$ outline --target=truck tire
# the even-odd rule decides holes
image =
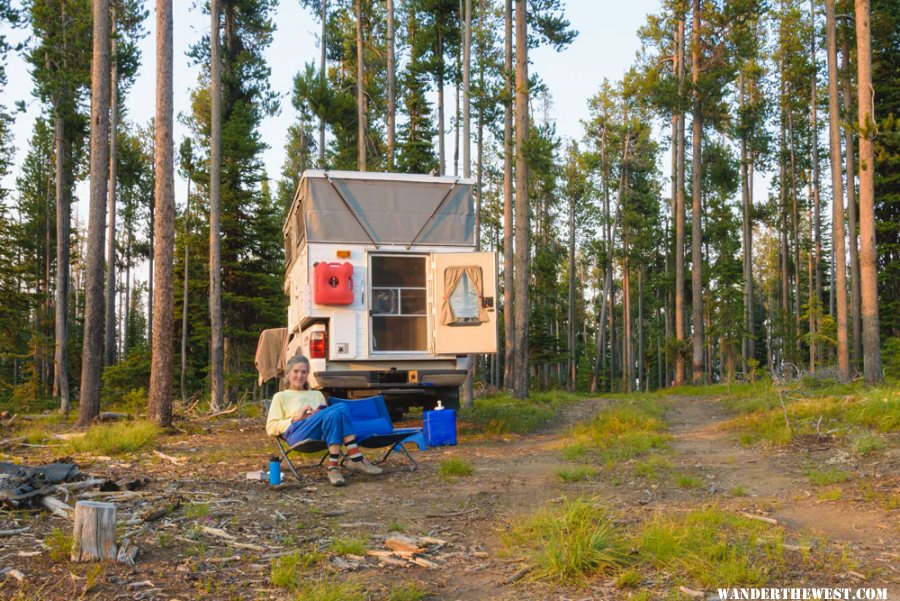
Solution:
[[[427,400],[424,406],[425,410],[433,410],[436,406],[437,401],[440,400],[444,408],[452,409],[458,413],[460,408],[460,400],[459,387],[441,387],[436,389],[435,395]]]

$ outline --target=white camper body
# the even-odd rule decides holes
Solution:
[[[458,407],[459,387],[465,380],[469,353],[493,353],[497,350],[496,295],[496,253],[475,251],[472,181],[463,178],[377,173],[306,171],[303,175],[284,227],[286,257],[285,292],[289,297],[285,358],[300,352],[311,360],[310,385],[337,396],[359,396],[382,392],[395,413],[411,405],[431,406],[440,399],[445,406]]]

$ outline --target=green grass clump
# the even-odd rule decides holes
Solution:
[[[337,555],[351,555],[364,556],[368,549],[368,540],[364,538],[338,538],[333,540],[330,546],[330,550]]]
[[[297,588],[300,582],[300,578],[305,570],[322,561],[322,555],[316,551],[305,553],[297,553],[275,558],[272,563],[270,575],[270,582],[276,587],[293,589]]]
[[[746,488],[742,485],[738,485],[733,487],[730,492],[731,496],[736,497],[742,497],[747,496]]]
[[[695,584],[706,587],[743,585],[750,586],[765,583],[770,569],[781,561],[782,530],[711,507],[683,515],[670,517],[659,514],[645,524],[636,541],[640,561],[665,572],[686,574]],[[758,545],[757,541],[763,538],[770,542],[763,546]]]
[[[61,561],[68,560],[71,555],[73,544],[73,539],[72,534],[58,527],[54,527],[51,532],[43,542],[49,549],[48,553],[51,559],[55,561]]]
[[[658,482],[662,476],[661,471],[665,471],[671,469],[672,465],[666,458],[656,455],[650,457],[645,461],[639,463],[635,469],[636,474],[645,478],[651,482]]]
[[[429,594],[429,590],[423,587],[418,582],[405,582],[392,588],[387,598],[387,601],[421,601]]]
[[[210,512],[210,507],[208,503],[204,502],[193,502],[184,506],[185,508],[185,516],[190,519],[201,519],[206,517]]]
[[[596,475],[596,469],[589,466],[576,466],[578,467],[566,468],[562,468],[557,471],[557,476],[564,482],[576,482],[589,480]]]
[[[641,583],[643,579],[642,573],[634,569],[629,569],[620,573],[614,580],[615,586],[620,589],[629,589],[638,587]]]
[[[819,486],[825,486],[845,482],[850,478],[850,474],[847,472],[833,468],[823,470],[813,469],[807,474],[812,485]]]
[[[468,476],[474,473],[474,469],[469,461],[461,458],[450,458],[441,461],[440,465],[437,472],[440,477],[445,481],[449,481],[457,477],[461,477]]]
[[[681,488],[688,489],[693,489],[700,488],[703,484],[703,480],[693,475],[682,473],[678,473],[675,477],[676,485]]]
[[[839,487],[836,487],[824,490],[817,493],[817,497],[819,500],[830,501],[840,500],[843,495],[842,489]]]
[[[19,433],[18,436],[25,436],[27,444],[42,444],[48,441],[50,437],[46,429],[38,426],[32,426]]]
[[[591,575],[610,572],[622,564],[625,558],[625,548],[623,540],[612,521],[601,508],[596,507],[588,500],[578,499],[571,501],[566,501],[560,506],[548,506],[525,518],[515,518],[503,539],[510,549],[529,551],[535,577],[568,581],[586,578]]]
[[[564,404],[583,399],[585,395],[556,391],[546,391],[532,395],[527,399],[515,399],[509,394],[492,395],[478,398],[472,408],[463,408],[460,413],[460,428],[464,431],[492,434],[525,434],[533,431],[556,416]]]
[[[68,443],[72,452],[85,452],[106,455],[118,455],[132,453],[148,447],[152,447],[162,431],[158,426],[150,422],[138,421],[105,425],[92,426],[86,433],[84,437],[73,439]]]
[[[322,578],[324,579],[306,581],[300,586],[296,588],[294,599],[301,599],[305,601],[359,601],[367,598],[363,587],[358,583],[351,581],[340,581],[334,578]]]
[[[887,445],[883,438],[879,436],[871,434],[863,434],[853,438],[852,445],[857,453],[864,456],[884,450]]]
[[[652,399],[641,401],[628,401],[616,406],[604,409],[589,420],[578,424],[572,429],[571,436],[572,443],[564,450],[564,455],[573,447],[581,449],[586,448],[596,453],[608,464],[618,463],[666,446],[669,437],[665,432],[666,427],[662,419],[664,408],[661,402]]]

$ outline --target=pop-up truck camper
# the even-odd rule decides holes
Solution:
[[[300,351],[311,363],[310,385],[328,395],[350,398],[383,394],[392,414],[398,415],[411,406],[433,407],[439,399],[445,407],[459,409],[459,386],[465,382],[469,354],[497,352],[496,253],[476,251],[472,179],[442,176],[310,170],[303,173],[283,229],[286,258],[284,290],[289,297],[287,328],[262,333],[257,364],[262,380],[278,371],[258,361],[266,346],[277,348],[278,364]]]

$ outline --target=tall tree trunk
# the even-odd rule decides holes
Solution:
[[[701,25],[700,8],[700,0],[693,0],[692,39],[691,45],[692,61],[692,131],[693,135],[692,154],[692,259],[692,294],[693,328],[692,341],[693,345],[692,364],[693,369],[692,380],[695,384],[702,382],[704,367],[703,289],[702,284],[702,235],[701,228],[702,208],[701,204],[702,182],[702,119],[699,83],[701,52],[700,29]]]
[[[324,89],[326,85],[326,41],[327,19],[327,0],[321,0],[321,13],[320,17],[321,21],[320,48],[320,86]],[[319,124],[319,156],[318,161],[320,170],[325,168],[325,124],[324,117],[320,117]]]
[[[849,356],[847,322],[847,305],[846,274],[844,239],[844,215],[839,122],[836,37],[836,26],[834,0],[826,0],[826,28],[829,106],[829,133],[833,196],[833,211],[832,220],[833,228],[832,243],[834,255],[834,277],[832,285],[835,290],[837,319],[837,359],[839,376],[842,381],[849,380]],[[860,135],[861,156],[862,157],[862,135]],[[861,168],[860,172],[861,180],[864,172]],[[865,112],[861,108],[860,115]],[[862,182],[860,188],[862,197]],[[874,263],[872,267],[874,273]]]
[[[123,315],[122,320],[124,324],[122,339],[122,358],[127,359],[130,340],[129,335],[129,327],[131,311],[130,303],[131,301],[131,274],[132,252],[132,242],[133,236],[131,228],[132,224],[128,222],[126,234],[126,258],[125,265],[126,269],[125,282],[125,297],[123,305]]]
[[[110,45],[109,16],[109,0],[93,0],[93,29],[90,158],[90,200],[87,249],[86,255],[85,306],[79,417],[79,425],[86,426],[100,413],[100,377],[102,366],[104,312],[104,233],[106,220],[107,180],[109,161]]]
[[[510,390],[514,387],[515,377],[515,314],[513,305],[514,301],[514,216],[513,193],[513,101],[514,89],[513,85],[512,0],[505,0],[505,66],[504,70],[505,82],[504,109],[504,178],[503,182],[504,204],[503,226],[504,230],[504,350],[504,388]]]
[[[386,136],[387,150],[387,171],[393,171],[394,167],[395,128],[396,108],[395,77],[394,34],[394,13],[393,0],[387,0],[387,109],[386,124],[387,132]]]
[[[211,328],[210,355],[210,382],[211,388],[210,411],[215,412],[222,408],[225,395],[224,366],[224,336],[222,310],[221,228],[221,137],[222,115],[221,76],[220,13],[221,0],[210,0],[211,28],[210,100],[211,105],[210,142],[210,202],[209,275],[210,282],[209,305]]]
[[[567,390],[574,392],[576,379],[576,363],[575,304],[575,281],[576,277],[575,270],[575,220],[576,200],[573,194],[569,201],[568,230],[568,311],[567,336],[568,357],[567,380]]]
[[[801,329],[801,311],[800,307],[801,295],[800,239],[799,234],[800,227],[799,222],[799,200],[798,196],[795,151],[795,142],[792,111],[788,109],[788,124],[790,152],[791,202],[791,224],[793,257],[792,264],[792,273],[794,277],[794,293],[793,297],[794,305],[793,309],[794,317],[794,341],[796,357],[796,361],[800,362],[801,340],[802,336]]]
[[[870,0],[855,0],[855,21],[857,40],[859,158],[859,204],[861,301],[864,377],[867,385],[873,386],[884,382],[880,352],[880,341],[876,261],[876,241],[874,203],[874,175],[875,161],[873,141],[876,129],[871,70]]]
[[[157,0],[156,129],[155,158],[156,169],[155,190],[155,201],[158,218],[154,234],[156,239],[155,252],[156,287],[154,291],[155,330],[153,337],[150,391],[148,397],[148,413],[150,418],[163,427],[171,426],[172,419],[173,365],[174,279],[174,156],[173,127],[174,123],[173,100],[173,31],[171,0]]]
[[[811,367],[821,360],[821,352],[817,339],[820,333],[820,316],[822,300],[821,237],[820,184],[820,170],[818,150],[818,108],[816,47],[817,23],[815,9],[815,0],[810,0],[810,12],[812,27],[810,38],[811,58],[814,67],[811,78],[812,181],[813,219],[814,253],[813,260],[815,293],[809,295],[813,298],[810,303],[810,326],[811,332],[810,343]],[[812,288],[813,284],[811,279],[809,286]]]
[[[850,35],[848,31],[842,41],[842,73],[844,117],[846,123],[844,129],[845,162],[847,201],[849,250],[850,262],[850,319],[852,326],[852,337],[850,342],[851,356],[851,364],[854,372],[858,372],[862,362],[861,293],[859,254],[858,249],[858,225],[856,201],[853,131],[850,125],[853,121],[853,111],[849,39]]]
[[[674,386],[684,385],[685,369],[685,350],[683,346],[685,339],[685,311],[684,304],[685,276],[684,272],[685,202],[684,194],[685,184],[685,116],[683,110],[679,110],[677,115],[676,164],[676,185],[675,232],[675,335],[678,346],[675,356],[674,377]],[[685,22],[683,14],[679,13],[677,26],[676,61],[676,71],[679,101],[683,100],[684,90],[684,60]]]
[[[462,125],[463,147],[463,177],[471,178],[471,146],[470,123],[470,94],[471,12],[471,0],[465,0],[462,71],[463,71],[463,104]],[[467,376],[464,389],[464,402],[466,406],[472,406],[474,399],[474,383],[476,356],[469,354],[468,359]],[[476,186],[476,193],[478,201],[476,205],[476,250],[480,250],[480,224],[481,173],[479,164],[478,178],[480,183]]]
[[[591,386],[591,392],[598,392],[605,349],[604,329],[606,325],[606,296],[609,292],[609,287],[606,283],[606,276],[610,275],[609,265],[611,261],[611,250],[610,235],[611,223],[608,180],[609,174],[607,156],[607,133],[606,116],[604,113],[604,123],[601,130],[601,140],[600,151],[602,186],[604,213],[604,235],[608,256],[605,260],[604,265],[603,295],[600,299],[600,316],[597,322],[597,338],[594,367]]]
[[[68,300],[70,261],[70,207],[65,175],[67,158],[65,138],[65,123],[57,101],[55,112],[54,140],[56,157],[55,178],[56,202],[56,245],[57,263],[55,299],[55,346],[54,367],[56,390],[60,400],[60,410],[64,415],[68,414],[70,407],[70,397],[68,367]]]
[[[357,83],[356,87],[357,95],[358,145],[358,171],[366,171],[366,105],[364,79],[365,75],[364,65],[365,66],[363,43],[362,11],[361,4],[362,0],[356,0],[356,39],[357,61]]]
[[[746,135],[742,135],[740,142],[740,172],[742,203],[743,272],[744,283],[743,300],[744,333],[742,346],[743,368],[745,372],[749,369],[748,363],[754,356],[753,340],[754,336],[752,258],[752,199],[750,193],[749,159],[747,149]],[[740,81],[739,100],[743,109],[746,97],[745,83],[741,74]]]
[[[527,68],[528,43],[527,28],[527,0],[517,0],[515,18],[516,24],[515,139],[516,164],[515,169],[516,199],[515,232],[516,251],[515,308],[516,317],[515,344],[515,379],[514,394],[516,398],[527,398],[529,393],[528,346],[530,249],[529,235],[530,227],[528,177],[526,151],[529,123],[528,113],[529,87]]]
[[[638,268],[637,272],[638,278],[638,308],[637,331],[638,342],[637,349],[637,359],[639,390],[648,391],[647,380],[644,365],[644,349],[643,345],[644,341],[643,328],[643,296],[642,269]]]
[[[437,36],[437,62],[438,60],[436,81],[437,85],[438,136],[439,164],[439,175],[446,174],[445,130],[445,121],[444,116],[445,112],[444,93],[444,58],[443,39],[440,29],[438,29]]]
[[[117,180],[117,136],[118,114],[118,73],[117,50],[116,13],[115,3],[111,7],[111,71],[110,75],[111,91],[110,118],[110,151],[109,170],[108,243],[107,266],[104,359],[104,365],[111,365],[115,363],[116,357],[115,337],[116,327],[115,311],[116,269],[116,202]]]
[[[187,191],[184,219],[184,268],[182,310],[182,327],[180,369],[180,386],[182,401],[187,407],[187,392],[186,377],[187,365],[188,317],[189,291],[190,222],[191,191],[192,169],[188,168]]]

